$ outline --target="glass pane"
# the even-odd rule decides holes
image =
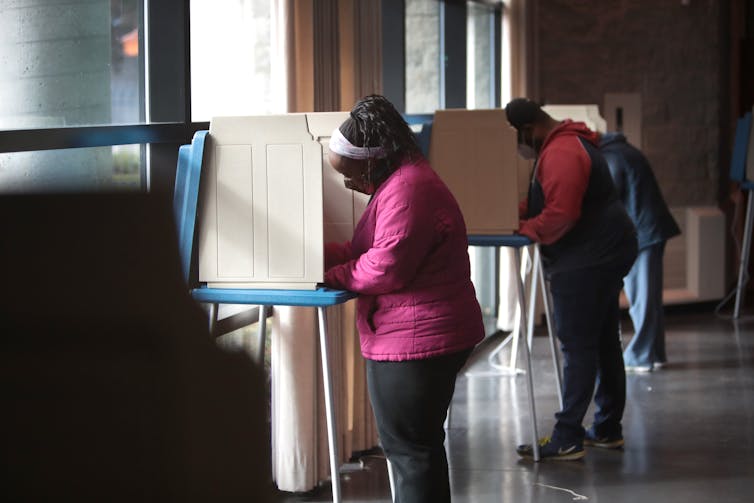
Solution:
[[[0,154],[0,193],[58,192],[116,190],[141,190],[142,145],[131,145],[8,153]]]
[[[406,68],[405,76],[406,84],[406,113],[410,114],[425,113],[432,113],[440,107],[440,2],[436,0],[406,0],[405,6]]]
[[[494,8],[473,2],[467,2],[467,108],[471,109],[478,108],[493,108],[495,104],[494,97],[495,82],[494,77],[495,66],[494,37]]]
[[[504,107],[513,97],[513,63],[511,50],[512,38],[511,16],[509,15],[510,11],[510,4],[511,0],[505,0],[504,8],[502,12],[501,43],[501,103]]]
[[[0,129],[13,129],[133,123],[142,121],[143,111],[140,87],[142,63],[139,53],[142,30],[140,25],[142,0],[15,0],[0,2],[0,125]]]
[[[284,60],[282,54],[276,57],[282,46],[276,42],[278,35],[273,19],[275,15],[274,0],[191,0],[191,55],[192,117],[194,121],[208,121],[214,116],[229,115],[246,115],[284,112],[286,105],[286,90]]]

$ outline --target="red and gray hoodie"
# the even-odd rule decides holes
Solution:
[[[523,215],[519,232],[540,244],[547,274],[603,265],[632,264],[636,254],[636,231],[618,197],[606,162],[598,150],[599,136],[582,123],[565,120],[546,137],[536,163],[527,201],[522,205]]]

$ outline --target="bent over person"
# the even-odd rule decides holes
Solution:
[[[584,457],[584,444],[605,447],[620,447],[623,443],[621,422],[625,404],[625,374],[619,328],[619,296],[623,278],[630,268],[637,254],[636,231],[618,198],[605,160],[598,150],[598,135],[579,122],[556,121],[531,100],[519,97],[506,105],[507,120],[518,132],[520,153],[536,158],[527,200],[523,204],[519,232],[540,244],[545,273],[550,282],[558,338],[564,355],[563,382],[563,408],[555,414],[556,422],[551,436],[540,440],[540,459],[573,460]],[[593,395],[597,408],[592,426],[586,432],[582,424]],[[521,445],[517,450],[522,457],[533,457],[533,445]]]
[[[381,96],[367,96],[354,106],[349,117],[333,134],[330,141],[330,163],[344,178],[345,186],[372,196],[350,242],[327,245],[325,284],[359,293],[357,319],[362,353],[366,360],[367,383],[381,444],[395,474],[395,501],[402,503],[442,503],[450,501],[448,467],[444,445],[445,433],[443,425],[454,390],[456,376],[474,347],[484,336],[481,311],[471,282],[466,229],[460,209],[451,193],[421,154],[410,128],[388,100]]]
[[[639,255],[624,281],[624,288],[630,304],[630,312],[635,334],[623,352],[626,370],[636,372],[648,372],[667,363],[665,340],[663,301],[663,260],[666,241],[681,233],[665,202],[648,160],[640,150],[628,143],[625,136],[620,133],[605,133],[600,140],[600,150],[607,162],[618,194],[637,230]]]

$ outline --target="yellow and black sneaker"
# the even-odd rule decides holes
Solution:
[[[625,443],[622,435],[607,436],[597,435],[593,426],[586,430],[583,445],[607,449],[622,449]]]
[[[549,437],[544,437],[539,440],[539,452],[540,460],[569,461],[581,459],[585,456],[585,451],[581,442],[577,442],[565,444],[558,443],[554,441]],[[525,444],[517,447],[516,451],[521,457],[533,459],[534,455],[532,444]]]

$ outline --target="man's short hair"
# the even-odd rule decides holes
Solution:
[[[514,127],[518,129],[526,125],[533,124],[545,118],[547,114],[542,110],[539,104],[527,98],[515,98],[506,105],[505,110],[508,122]]]

